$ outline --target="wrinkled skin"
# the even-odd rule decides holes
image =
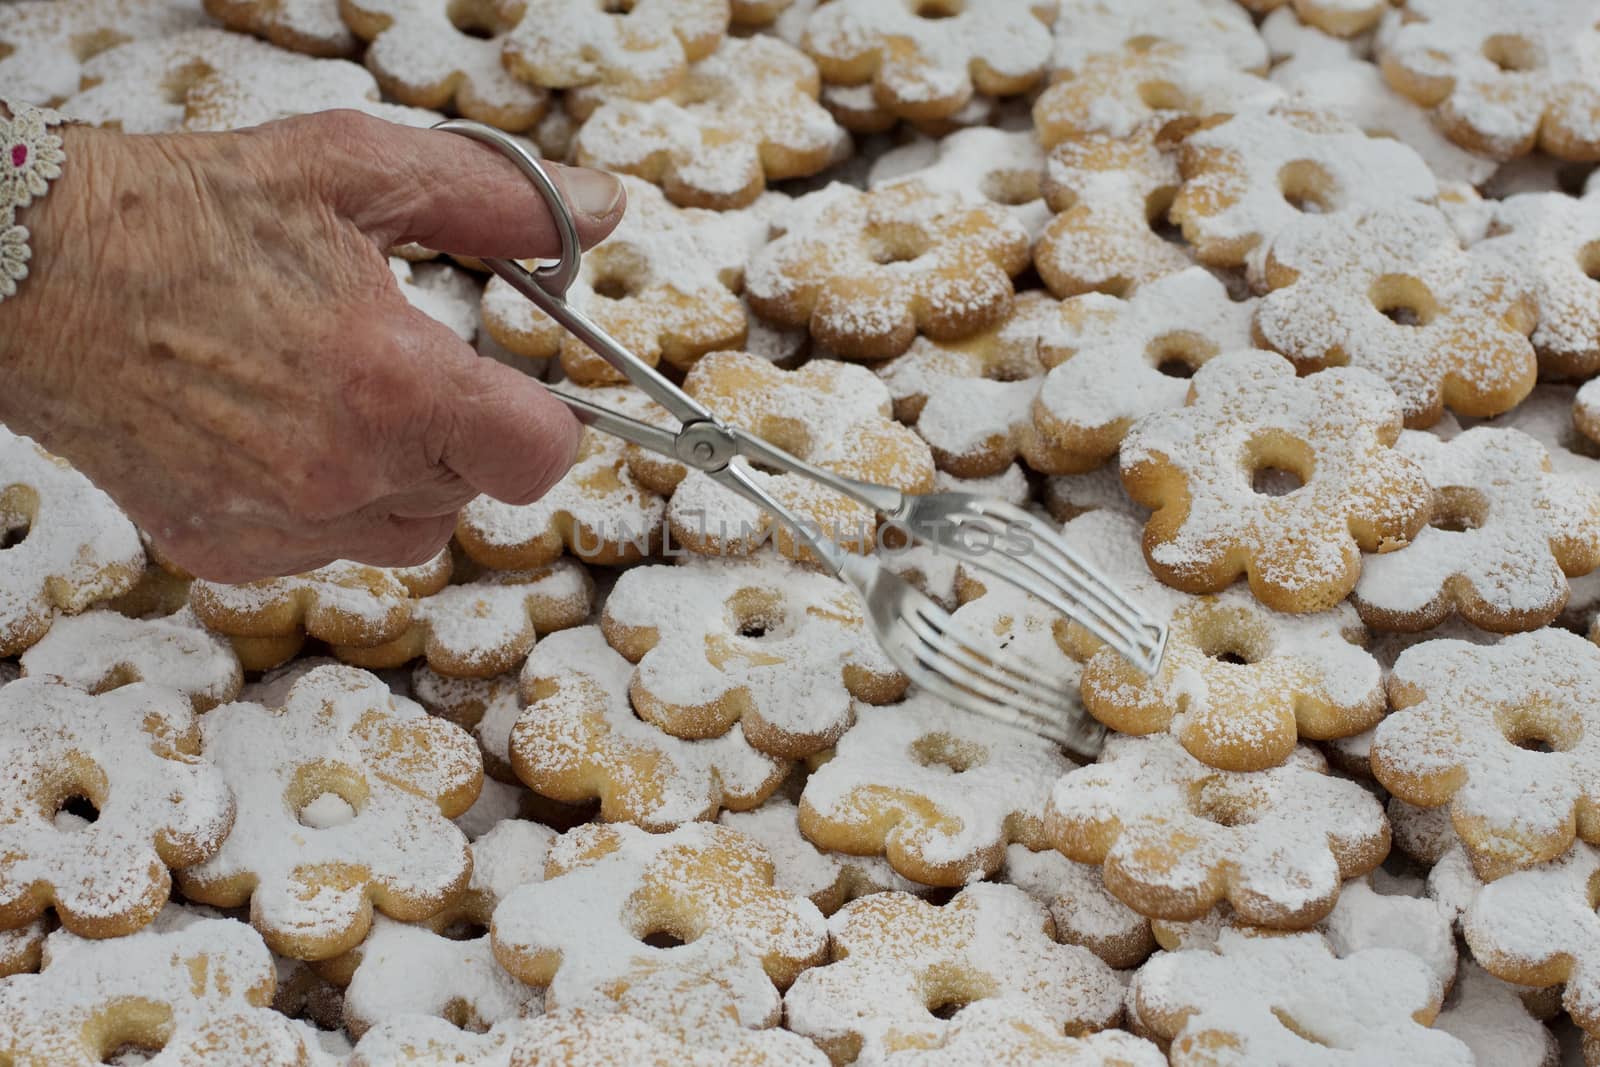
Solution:
[[[566,471],[580,430],[564,406],[521,372],[479,356],[451,332],[406,304],[388,267],[384,249],[406,241],[465,255],[535,257],[559,253],[559,238],[538,193],[499,153],[449,133],[406,129],[352,112],[329,112],[234,133],[137,137],[80,128],[67,128],[65,174],[18,220],[33,231],[32,274],[0,309],[0,421],[68,459],[117,500],[169,560],[202,577],[228,582],[300,572],[341,557],[390,566],[422,563],[447,542],[459,508],[481,492],[515,504],[534,501]],[[559,171],[586,246],[610,232],[625,210],[621,185],[594,171]]]

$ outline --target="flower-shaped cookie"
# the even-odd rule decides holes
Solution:
[[[1241,0],[1242,5],[1249,10],[1258,13],[1266,13],[1290,5],[1298,18],[1330,35],[1347,38],[1361,34],[1375,27],[1391,5],[1392,0]]]
[[[168,869],[198,864],[219,851],[234,821],[234,803],[219,769],[200,757],[201,734],[187,698],[173,690],[137,683],[97,697],[52,678],[25,678],[0,688],[0,748],[6,769],[0,848],[8,859],[0,871],[0,927],[20,928],[52,905],[65,928],[88,937],[119,937],[147,924],[166,903],[172,885]]]
[[[1478,251],[1503,255],[1518,278],[1525,279],[1532,289],[1538,320],[1531,338],[1543,372],[1556,377],[1588,376],[1600,369],[1600,283],[1593,275],[1600,271],[1600,194],[1577,198],[1558,192],[1513,195],[1495,205],[1491,237]]]
[[[187,898],[225,908],[250,904],[252,922],[278,954],[309,961],[337,956],[360,942],[370,928],[374,906],[394,919],[419,920],[441,911],[466,888],[471,865],[465,838],[449,819],[469,809],[481,786],[481,765],[475,744],[457,726],[429,716],[416,703],[394,696],[378,678],[354,668],[320,667],[296,681],[281,709],[239,702],[209,712],[203,721],[204,751],[232,788],[238,811],[233,831],[216,856],[179,874]]]
[[[1178,185],[1177,162],[1166,148],[1158,124],[1146,123],[1125,139],[1097,133],[1063,139],[1051,152],[1044,185],[1045,200],[1056,215],[1045,228],[1034,249],[1034,264],[1051,291],[1062,298],[1096,290],[1123,297],[1142,285],[1191,265],[1190,255],[1183,247],[1167,240],[1154,228],[1164,219]]]
[[[1105,887],[1100,866],[1074,862],[1052,849],[1035,852],[1022,845],[1009,845],[999,880],[1021,888],[1049,910],[1059,942],[1085,947],[1116,970],[1137,968],[1156,947],[1150,920],[1116,898]]]
[[[502,36],[516,23],[508,5],[483,0],[340,0],[339,9],[347,26],[368,44],[364,61],[378,79],[388,97],[408,105],[439,110],[452,106],[459,115],[512,131],[526,131],[541,119],[549,103],[547,94],[512,77],[501,63]]]
[[[898,875],[881,856],[856,856],[819,849],[806,839],[799,828],[797,804],[777,795],[755,809],[744,812],[722,812],[717,821],[749,837],[767,850],[774,866],[776,887],[808,898],[826,915],[831,915],[849,901],[885,891],[922,892],[926,889]]]
[[[0,81],[10,99],[42,106],[53,104],[78,91],[84,61],[107,47],[131,41],[168,36],[206,23],[199,0],[131,0],[111,6],[96,0],[19,0],[0,8]]]
[[[1542,987],[1566,984],[1560,1000],[1574,1022],[1591,1034],[1600,1034],[1600,917],[1596,916],[1593,887],[1600,878],[1600,850],[1581,841],[1551,862],[1511,873],[1486,884],[1474,897],[1464,917],[1463,933],[1476,961],[1492,975],[1518,985]]]
[[[788,372],[746,353],[722,352],[707,356],[684,380],[685,391],[730,423],[775,444],[806,461],[839,474],[920,494],[934,487],[934,463],[927,445],[910,429],[892,421],[889,390],[866,368],[833,360],[816,360]],[[634,475],[646,486],[673,497],[668,509],[670,533],[675,544],[704,555],[749,555],[771,536],[782,555],[805,560],[810,554],[789,531],[768,514],[694,470],[685,475],[683,465],[631,446],[627,458]],[[753,472],[753,477],[789,509],[847,550],[866,552],[875,541],[879,518],[872,509],[797,475]]]
[[[712,53],[724,38],[729,22],[728,0],[640,0],[625,6],[602,0],[524,0],[521,19],[504,39],[502,63],[516,76],[533,85],[567,89],[591,87],[604,94],[647,100],[663,95],[682,82],[689,64]]]
[[[144,930],[107,941],[88,941],[63,932],[48,938],[42,973],[14,976],[0,985],[0,1046],[15,1067],[94,1067],[129,1049],[148,1054],[154,1064],[249,1064],[253,1067],[305,1067],[313,1053],[306,1031],[270,1009],[276,978],[273,959],[257,932],[232,919],[208,918],[172,905]]]
[[[679,738],[716,739],[738,726],[751,746],[776,757],[800,758],[832,746],[851,723],[853,698],[878,705],[899,698],[908,683],[869,635],[858,596],[842,581],[769,557],[751,561],[703,560],[682,565],[639,568],[624,573],[608,596],[602,626],[607,642],[637,666],[628,690],[638,716]]]
[[[1267,49],[1252,19],[1231,0],[1192,0],[1177,6],[1165,0],[1061,0],[1055,27],[1055,50],[1052,66],[1056,71],[1076,71],[1093,56],[1143,44],[1178,44],[1211,54],[1214,62],[1232,69],[1261,73],[1268,69]]]
[[[349,56],[357,50],[358,42],[341,19],[338,0],[203,0],[206,12],[229,29],[252,34],[279,48],[314,56],[330,57]]]
[[[1553,473],[1547,451],[1537,440],[1517,430],[1477,426],[1447,441],[1427,432],[1403,432],[1396,450],[1417,461],[1434,492],[1433,516],[1405,552],[1367,559],[1353,599],[1364,621],[1375,627],[1419,631],[1433,627],[1455,612],[1479,627],[1501,632],[1536,629],[1555,620],[1569,599],[1568,577],[1583,575],[1600,566],[1600,487]]]
[[[1280,230],[1304,212],[1332,213],[1348,209],[1379,208],[1410,200],[1433,202],[1438,186],[1426,163],[1409,147],[1393,139],[1368,137],[1358,126],[1333,112],[1282,104],[1272,109],[1246,111],[1215,122],[1184,139],[1179,155],[1183,182],[1170,213],[1205,264],[1224,267],[1247,266],[1252,282],[1259,287],[1267,250]]]
[[[499,968],[493,954],[487,927],[500,900],[518,886],[543,880],[547,851],[557,834],[538,823],[514,819],[505,821],[472,845],[472,879],[467,892],[453,906],[421,923],[403,923],[378,915],[365,941],[350,953],[317,966],[345,985],[343,1022],[354,1039],[384,1021],[411,1015],[427,1015],[446,1019],[466,1029],[482,1032],[500,1021],[539,1013],[543,997]]]
[[[1256,597],[1275,610],[1300,613],[1325,610],[1340,602],[1357,583],[1362,552],[1402,548],[1426,522],[1433,501],[1420,469],[1393,448],[1401,430],[1401,407],[1391,391],[1370,371],[1339,367],[1300,380],[1289,362],[1269,353],[1245,350],[1216,357],[1193,376],[1187,407],[1146,416],[1124,439],[1120,456],[1124,484],[1135,500],[1157,510],[1145,526],[1144,547],[1149,567],[1161,581],[1189,592],[1220,591],[1243,573]]]
[[[1142,606],[1168,620],[1169,634],[1162,665],[1154,676],[1144,675],[1082,627],[1067,625],[1062,645],[1084,662],[1080,685],[1084,706],[1098,719],[1126,735],[1170,731],[1190,754],[1209,766],[1237,772],[1275,767],[1291,755],[1298,740],[1343,737],[1361,733],[1378,723],[1386,707],[1378,660],[1360,647],[1366,636],[1354,610],[1345,604],[1314,614],[1290,615],[1261,606],[1244,590],[1233,588],[1211,597],[1194,597],[1165,588],[1152,579],[1141,558],[1138,519],[1108,511],[1095,511],[1070,521],[1062,532],[1066,542]]]
[[[1446,405],[1459,415],[1489,416],[1511,409],[1529,393],[1535,380],[1536,360],[1528,336],[1535,324],[1534,301],[1522,282],[1495,254],[1463,250],[1446,217],[1435,208],[1420,204],[1397,204],[1390,208],[1300,219],[1282,229],[1272,246],[1264,273],[1270,291],[1257,308],[1254,331],[1263,344],[1287,355],[1302,372],[1347,365],[1374,371],[1398,393],[1408,427],[1427,427],[1438,421]]]
[[[1446,639],[1418,644],[1401,655],[1389,681],[1390,702],[1396,710],[1378,727],[1371,750],[1372,770],[1384,787],[1407,802],[1428,808],[1450,803],[1452,820],[1482,877],[1491,878],[1560,856],[1576,837],[1600,840],[1600,783],[1594,775],[1600,735],[1600,649],[1567,631],[1550,629],[1509,636],[1490,648]]]
[[[1180,118],[1202,118],[1271,106],[1283,98],[1284,91],[1260,76],[1218,64],[1215,53],[1176,42],[1140,40],[1110,51],[1089,55],[1070,71],[1062,71],[1034,105],[1033,116],[1038,138],[1047,149],[1067,139],[1094,133],[1126,138],[1147,121],[1159,125]]]
[[[198,620],[209,629],[232,638],[246,670],[262,670],[279,664],[293,656],[307,636],[342,646],[372,647],[400,639],[412,625],[417,602],[444,589],[452,572],[449,552],[443,551],[430,562],[416,567],[382,568],[342,560],[300,575],[266,579],[234,586],[197,580],[190,587],[191,605]]]
[[[651,101],[617,99],[601,104],[581,127],[574,143],[577,161],[584,165],[638,176],[659,184],[675,204],[718,210],[746,206],[758,197],[768,182],[812,175],[850,152],[849,136],[817,101],[820,85],[815,65],[801,52],[773,36],[758,36],[745,39],[728,38],[712,54],[692,66],[679,86],[663,98]]]
[[[1043,202],[1042,185],[1046,156],[1032,132],[981,126],[956,131],[936,142],[923,141],[892,149],[875,160],[868,178],[870,188],[915,182],[928,188],[1003,207],[1034,237],[1051,217],[1048,206]]]
[[[632,564],[655,551],[660,545],[667,501],[636,478],[627,463],[628,447],[619,438],[591,429],[584,429],[574,464],[562,479],[533,504],[513,505],[483,495],[468,503],[459,516],[455,539],[465,554],[479,564],[499,570],[545,568],[566,551],[588,563],[609,566]],[[666,413],[634,388],[599,388],[582,391],[583,398],[648,422]]]
[[[124,594],[135,587],[145,566],[145,553],[137,531],[112,500],[71,467],[37,447],[30,438],[13,435],[0,428],[0,579],[0,656],[14,656],[44,637],[56,613],[77,614],[97,602]]]
[[[1510,1067],[1544,1067],[1561,1062],[1561,1048],[1555,1035],[1533,1012],[1521,996],[1524,989],[1495,977],[1469,959],[1463,959],[1450,996],[1434,1022],[1434,1028],[1452,1035],[1471,1049],[1478,1064],[1495,1063]],[[1592,1041],[1585,1035],[1585,1045]]]
[[[926,885],[957,886],[994,872],[1002,862],[1006,845],[1014,841],[1036,847],[1044,846],[1043,818],[1053,782],[1072,766],[1049,741],[1018,731],[997,731],[976,716],[920,692],[895,706],[858,708],[858,722],[840,741],[833,757],[809,776],[800,800],[800,825],[807,838],[822,847],[859,855],[883,854],[898,873]]]
[[[1476,1061],[1467,1046],[1430,1025],[1440,1009],[1441,991],[1423,963],[1405,950],[1370,948],[1339,959],[1321,936],[1309,933],[1280,937],[1256,937],[1229,930],[1222,933],[1215,948],[1164,953],[1151,959],[1135,977],[1129,992],[1130,1013],[1137,1017],[1143,1029],[1170,1045],[1171,1062],[1179,1067],[1227,1064],[1425,1063],[1442,1067],[1471,1067]]]
[[[564,558],[532,571],[489,571],[472,581],[449,586],[415,600],[409,628],[393,641],[372,647],[334,645],[334,652],[342,661],[373,670],[398,667],[420,657],[438,674],[455,677],[490,678],[519,668],[538,635],[581,624],[589,617],[594,584],[580,562]]]
[[[1072,860],[1103,864],[1106,888],[1130,906],[1157,919],[1193,919],[1224,899],[1249,923],[1298,930],[1316,922],[1333,910],[1342,882],[1376,868],[1389,850],[1389,830],[1380,803],[1357,783],[1328,775],[1323,757],[1302,745],[1278,768],[1248,772],[1217,771],[1190,757],[1171,736],[1131,738],[1112,735],[1098,763],[1070,772],[1057,783],[1051,800],[1048,829],[1056,847]]]
[[[550,1007],[579,1007],[592,995],[607,995],[607,985],[642,967],[669,969],[683,960],[692,968],[710,952],[727,956],[727,941],[739,948],[729,963],[758,976],[763,972],[778,988],[787,988],[801,972],[826,958],[827,923],[810,900],[775,888],[772,862],[760,844],[721,825],[694,823],[665,834],[651,834],[632,826],[590,824],[564,834],[551,849],[544,880],[514,889],[495,910],[492,932],[495,953],[502,966],[525,982],[549,988]],[[748,1002],[770,1011],[762,1001],[772,990],[759,977],[741,992],[740,1018],[749,1019]],[[659,948],[645,940],[662,933],[681,943]]]
[[[1476,152],[1502,160],[1525,155],[1537,147],[1560,158],[1590,161],[1600,158],[1600,131],[1595,118],[1600,100],[1593,73],[1600,50],[1600,35],[1592,6],[1583,0],[1408,0],[1397,23],[1381,42],[1380,59],[1384,75],[1394,87],[1424,106],[1432,107],[1435,122],[1452,138]]]
[[[985,0],[983,4],[883,2],[876,0],[844,0],[820,7],[807,21],[802,46],[816,59],[827,82],[849,85],[871,83],[877,105],[903,119],[940,120],[960,112],[976,92],[999,96],[1026,92],[1042,79],[1052,51],[1051,23],[1057,5],[1051,0]]]
[[[243,680],[239,660],[228,643],[202,628],[188,609],[167,617],[133,619],[111,611],[93,611],[57,620],[47,635],[21,656],[21,666],[26,675],[55,677],[87,692],[102,693],[140,681],[180,690],[199,713],[238,697]]]
[[[746,296],[755,312],[781,326],[808,326],[813,339],[844,358],[876,361],[903,353],[919,332],[938,341],[960,340],[1003,321],[1013,302],[1012,278],[1028,266],[1028,233],[1004,208],[909,183],[862,192],[837,183],[797,202],[788,232],[756,253],[747,270]]]
[[[1032,402],[1031,419],[1039,440],[1027,457],[1032,467],[1053,473],[1075,473],[1094,469],[1115,453],[1128,429],[1145,414],[1183,406],[1192,374],[1215,355],[1250,346],[1252,303],[1231,301],[1223,284],[1203,268],[1191,267],[1143,285],[1126,300],[1094,292],[1075,297],[1061,307],[1062,327],[1049,346],[1040,346],[1040,356],[1050,369]]]
[[[787,1026],[817,1042],[836,1062],[883,1062],[905,1049],[937,1049],[971,1004],[995,998],[1042,1015],[1052,1034],[1083,1034],[1113,1025],[1120,1015],[1122,989],[1111,969],[1085,949],[1056,943],[1050,914],[1022,891],[1007,885],[979,884],[966,887],[947,904],[938,907],[906,893],[879,894],[850,903],[828,921],[832,963],[803,973],[784,998]]]
[[[634,665],[607,644],[598,627],[582,627],[553,635],[536,646],[523,668],[522,691],[528,706],[511,731],[508,742],[510,761],[518,776],[540,795],[569,804],[599,799],[602,819],[628,822],[659,832],[714,815],[723,807],[740,810],[756,806],[774,792],[789,769],[788,761],[754,750],[741,729],[704,740],[682,740],[636,715],[628,696]]]
[[[624,175],[628,206],[626,218],[607,239],[585,254],[578,279],[568,293],[567,302],[589,316],[630,351],[653,366],[662,361],[684,370],[709,351],[740,347],[748,336],[747,313],[737,294],[744,282],[746,260],[767,241],[770,225],[763,210],[719,212],[674,206],[654,184]],[[482,306],[485,329],[496,342],[518,355],[536,359],[559,355],[568,378],[585,385],[623,382],[623,375],[502,280],[494,278],[485,290]]]

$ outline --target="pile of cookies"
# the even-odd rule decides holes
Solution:
[[[348,562],[238,587],[191,580],[162,561],[107,496],[24,437],[0,439],[0,1062],[352,1067],[569,1064],[1550,1065],[1600,1059],[1600,177],[1600,10],[1589,0],[200,0],[17,0],[0,7],[0,86],[126,132],[225,129],[340,106],[419,126],[458,113],[528,137],[543,154],[627,174],[628,218],[585,261],[573,303],[728,420],[828,469],[917,492],[964,487],[1049,513],[1073,545],[1171,626],[1163,667],[1151,678],[1036,601],[879,535],[876,515],[793,477],[757,472],[776,497],[908,576],[1001,650],[1025,651],[1114,732],[1093,764],[918,693],[874,644],[856,598],[765,517],[700,474],[588,430],[573,471],[537,504],[471,503],[449,549],[424,566],[390,570]],[[394,249],[395,286],[485,353],[646,420],[664,414],[503,283],[420,247]]]

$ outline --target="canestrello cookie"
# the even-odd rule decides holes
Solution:
[[[1224,899],[1251,924],[1281,929],[1303,929],[1331,913],[1343,882],[1374,869],[1389,851],[1389,828],[1379,801],[1356,783],[1326,774],[1326,760],[1308,746],[1299,746],[1281,766],[1241,773],[1210,769],[1184,751],[1170,735],[1135,738],[1112,735],[1098,763],[1067,773],[1054,787],[1046,822],[1051,841],[1070,860],[1104,865],[1105,887],[1129,906],[1156,919],[1196,919]]]
[[[1407,427],[1428,427],[1438,421],[1446,406],[1459,415],[1490,416],[1511,409],[1531,391],[1538,367],[1528,336],[1536,323],[1536,305],[1524,284],[1495,253],[1462,248],[1445,215],[1429,205],[1400,203],[1387,208],[1353,211],[1337,216],[1306,216],[1285,226],[1274,239],[1263,270],[1268,293],[1257,308],[1254,329],[1259,342],[1290,357],[1302,374],[1332,366],[1367,368],[1385,380],[1400,398]]]
[[[1599,836],[1589,770],[1596,744],[1589,724],[1600,711],[1594,695],[1600,682],[1600,649],[1567,631],[1549,629],[1509,636],[1489,648],[1448,640],[1422,642],[1400,655],[1388,684],[1394,710],[1377,729],[1370,756],[1374,775],[1392,794],[1423,808],[1450,804],[1451,819],[1478,871],[1486,880],[1558,857],[1579,837],[1587,840]]]
[[[1242,589],[1232,588],[1213,596],[1195,597],[1163,587],[1150,576],[1141,556],[1138,519],[1109,511],[1094,511],[1068,522],[1061,535],[1073,550],[1169,626],[1161,669],[1152,676],[1144,675],[1082,626],[1069,623],[1060,634],[1063,646],[1083,662],[1079,691],[1088,713],[1121,733],[1140,735],[1169,730],[1191,755],[1210,766],[1233,771],[1265,770],[1284,762],[1300,740],[1326,740],[1359,734],[1380,722],[1386,705],[1379,661],[1361,647],[1367,635],[1349,604],[1312,614],[1292,615],[1267,609]]]
[[[1056,940],[1088,949],[1114,969],[1127,970],[1138,967],[1157,947],[1150,920],[1118,899],[1106,889],[1099,865],[1074,862],[1053,849],[1033,851],[1022,844],[1009,845],[998,879],[1023,890],[1047,908],[1054,923]]]
[[[1200,0],[1176,5],[1163,0],[1061,0],[1055,24],[1055,49],[1052,65],[1055,71],[1077,71],[1094,56],[1147,45],[1180,45],[1210,55],[1221,67],[1264,74],[1270,64],[1266,45],[1250,15],[1232,0]]]
[[[246,670],[262,670],[284,663],[296,653],[308,636],[336,645],[371,647],[400,639],[411,626],[417,600],[443,590],[452,572],[449,552],[441,551],[432,561],[416,567],[382,568],[342,560],[297,576],[264,579],[236,586],[197,580],[190,588],[191,606],[202,625],[231,639]]]
[[[988,202],[1006,209],[1032,237],[1037,235],[1051,215],[1043,200],[1042,187],[1046,154],[1029,130],[1007,130],[982,126],[957,130],[934,143],[916,142],[889,150],[875,160],[867,178],[870,189],[911,182],[978,202]]]
[[[720,210],[748,206],[762,193],[768,182],[810,176],[850,154],[850,138],[817,101],[821,85],[813,61],[775,37],[757,36],[746,39],[728,38],[711,54],[691,67],[680,85],[665,97],[650,101],[611,99],[596,108],[575,136],[576,161],[585,166],[632,174],[658,184],[673,203]]]
[[[703,740],[680,739],[636,713],[628,695],[634,665],[608,645],[598,627],[582,627],[555,634],[535,646],[522,671],[522,693],[526,706],[506,740],[511,764],[519,778],[538,794],[569,805],[598,799],[603,820],[628,822],[658,833],[713,816],[721,809],[743,810],[758,805],[776,790],[791,767],[789,761],[754,749],[741,729]]]
[[[1188,592],[1218,592],[1243,574],[1256,597],[1275,610],[1298,613],[1326,610],[1345,598],[1360,577],[1361,551],[1389,551],[1406,546],[1432,513],[1432,493],[1419,467],[1394,448],[1403,422],[1399,402],[1384,383],[1368,371],[1340,366],[1302,379],[1280,355],[1246,350],[1215,357],[1193,376],[1186,407],[1148,415],[1123,440],[1120,459],[1123,483],[1136,501],[1156,509],[1144,528],[1146,562],[1161,581]]]
[[[17,0],[0,9],[0,81],[10,99],[42,106],[55,104],[79,90],[83,63],[107,48],[130,41],[162,37],[207,24],[199,0],[126,0],[113,4],[97,0]]]
[[[30,439],[0,430],[0,530],[6,542],[4,570],[0,570],[0,656],[15,656],[44,637],[57,613],[78,614],[94,604],[132,591],[145,568],[145,551],[136,530],[113,501],[64,461],[45,452]]]
[[[836,1063],[889,1061],[903,1049],[938,1049],[973,1004],[994,998],[1013,1009],[1032,1009],[1054,1035],[1082,1035],[1115,1024],[1121,1013],[1121,987],[1109,967],[1083,948],[1056,943],[1051,915],[1019,889],[1008,885],[979,884],[966,887],[941,907],[904,893],[877,894],[848,904],[829,920],[831,963],[804,972],[784,997],[788,1027],[814,1040]],[[959,1008],[948,1021],[937,1014],[944,1008]]]
[[[628,689],[636,714],[679,738],[711,739],[739,728],[752,747],[774,756],[799,759],[834,745],[853,720],[853,700],[882,705],[901,697],[908,681],[869,637],[859,598],[842,582],[768,556],[749,560],[703,560],[680,565],[636,568],[622,575],[607,598],[601,627],[609,644],[636,665]]]
[[[281,708],[238,702],[208,712],[203,722],[203,754],[226,781],[238,807],[234,827],[220,851],[179,875],[187,899],[226,908],[250,906],[250,920],[277,954],[316,961],[342,954],[366,937],[375,908],[392,917],[412,922],[438,913],[467,888],[471,864],[465,838],[449,819],[468,810],[482,786],[481,763],[473,740],[455,725],[429,716],[419,705],[394,695],[378,678],[353,667],[320,667],[296,681]]]
[[[520,19],[504,40],[502,62],[517,77],[535,86],[568,89],[596,86],[607,93],[637,99],[654,99],[673,89],[684,78],[689,64],[712,53],[724,38],[730,21],[729,0],[640,0],[623,8],[602,0],[522,0]]]
[[[925,18],[925,11],[913,5],[862,0],[836,0],[817,9],[806,22],[802,46],[816,60],[826,81],[846,85],[871,84],[875,102],[893,115],[909,119],[932,120],[949,118],[967,105],[976,92],[1002,97],[1026,92],[1041,81],[1052,51],[1051,21],[1056,5],[1048,0],[986,0],[984,4],[939,6],[940,18]]]
[[[53,678],[25,678],[0,687],[0,738],[11,772],[4,779],[4,815],[0,822],[0,849],[8,858],[0,872],[0,928],[27,926],[51,907],[66,929],[89,938],[120,937],[148,924],[167,902],[171,887],[170,869],[191,867],[217,855],[235,822],[235,804],[220,768],[202,756],[201,731],[188,698],[174,690],[138,683],[96,697]]]
[[[237,697],[243,681],[239,660],[227,641],[203,629],[187,608],[169,616],[140,619],[100,610],[58,619],[46,636],[24,653],[19,662],[25,675],[57,678],[88,692],[103,693],[140,681],[179,690],[200,714]]]
[[[821,847],[858,855],[884,855],[896,872],[926,885],[959,886],[997,870],[1011,841],[1043,848],[1045,808],[1053,783],[1073,765],[1049,742],[1020,732],[995,733],[969,714],[930,695],[917,692],[899,705],[858,708],[856,725],[842,737],[832,757],[811,773],[800,798],[799,822],[807,838]]]
[[[1028,266],[1028,234],[1016,220],[995,204],[973,202],[912,183],[864,192],[836,183],[796,203],[786,233],[754,254],[745,277],[746,296],[755,312],[781,326],[808,327],[814,340],[842,358],[875,361],[902,354],[919,333],[938,341],[960,340],[997,324],[1010,309],[1014,297],[1012,279]]]
[[[1330,35],[1343,38],[1353,37],[1374,28],[1390,7],[1390,0],[1240,0],[1245,8],[1258,14],[1271,12],[1282,7],[1290,7],[1298,18]]]
[[[1543,374],[1559,378],[1589,376],[1600,370],[1600,309],[1594,299],[1600,288],[1593,276],[1600,264],[1600,196],[1573,197],[1557,191],[1515,195],[1494,203],[1490,235],[1478,251],[1505,257],[1517,277],[1530,285],[1538,320],[1531,337]]]
[[[1405,431],[1396,449],[1419,463],[1434,493],[1433,515],[1405,552],[1368,558],[1352,599],[1367,625],[1388,630],[1424,631],[1457,614],[1478,627],[1500,632],[1533,630],[1557,620],[1570,596],[1569,578],[1587,574],[1600,565],[1600,487],[1553,473],[1548,452],[1537,440],[1515,429],[1479,426],[1446,441],[1426,432]]]

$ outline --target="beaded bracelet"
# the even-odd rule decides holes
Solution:
[[[50,183],[59,178],[66,158],[61,139],[51,128],[68,121],[58,112],[0,98],[0,104],[10,111],[11,118],[0,117],[0,302],[15,295],[21,282],[28,276],[28,264],[31,254],[28,229],[17,222],[18,213],[47,194]]]

